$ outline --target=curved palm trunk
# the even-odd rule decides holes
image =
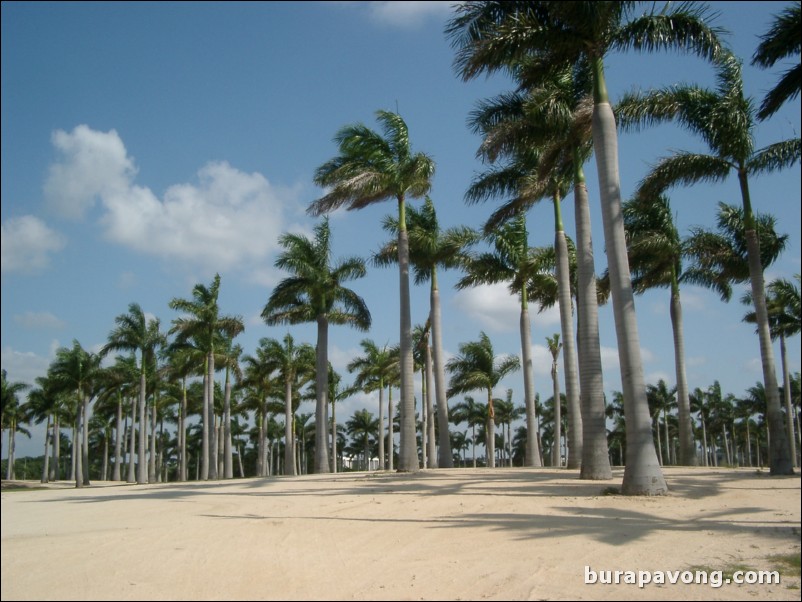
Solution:
[[[679,288],[673,284],[670,303],[670,312],[674,342],[675,365],[677,388],[678,417],[679,429],[679,464],[683,466],[697,466],[698,462],[693,434],[685,362],[684,332]]]
[[[317,334],[316,373],[316,410],[315,419],[318,426],[315,430],[315,460],[314,467],[315,473],[330,473],[327,439],[327,414],[329,385],[328,372],[328,318],[322,315],[317,318],[318,327]]]
[[[580,468],[582,453],[582,423],[575,342],[574,336],[568,253],[560,211],[560,201],[555,196],[554,203],[556,231],[555,236],[555,248],[557,264],[556,274],[558,282],[558,290],[560,313],[561,329],[563,340],[563,357],[568,418],[568,435],[567,468],[572,469]]]
[[[428,457],[428,462],[429,468],[437,468],[442,465],[438,462],[435,432],[434,414],[431,385],[426,387],[425,402],[426,406],[423,410],[427,417],[427,436],[426,440],[427,444],[425,453]],[[432,351],[427,343],[425,352],[426,356],[425,361],[426,378],[425,381],[430,384],[433,380]]]
[[[575,150],[575,184],[574,188],[577,262],[577,328],[579,373],[581,394],[580,398],[582,417],[582,436],[583,440],[580,479],[591,480],[604,480],[612,478],[606,431],[605,407],[598,321],[598,303],[588,195],[581,163]]]
[[[784,475],[793,474],[793,463],[780,405],[778,385],[774,368],[775,363],[770,334],[768,315],[764,293],[763,274],[756,231],[750,227],[745,233],[747,246],[751,288],[757,321],[766,400],[767,418],[770,436],[769,449],[770,475]]]
[[[783,386],[783,398],[785,410],[787,435],[790,448],[790,453],[794,468],[798,467],[796,448],[796,442],[794,434],[794,417],[791,399],[791,389],[786,346],[786,341],[785,337],[781,332],[780,337],[781,362],[782,366]]]
[[[534,379],[534,374],[531,345],[531,331],[526,292],[525,287],[522,291],[520,319],[520,331],[522,354],[527,432],[525,459],[525,465],[531,467],[541,467],[541,459],[537,434],[539,429],[535,406]],[[475,466],[475,451],[474,453],[474,468]]]
[[[625,471],[621,492],[626,495],[661,495],[667,493],[667,486],[658,462],[651,433],[651,422],[647,403],[633,293],[631,284],[621,206],[616,125],[612,109],[607,98],[601,58],[594,60],[594,108],[592,122],[592,131],[602,203],[602,213],[610,279],[626,419],[627,454]]]
[[[409,249],[405,215],[405,201],[403,196],[398,197],[399,220],[398,243],[398,254],[400,289],[400,375],[401,379],[400,392],[400,423],[399,471],[407,472],[419,470],[415,423],[413,377],[414,368],[413,363],[412,336],[409,279]],[[392,434],[392,414],[389,418]],[[392,443],[390,446],[392,455]]]
[[[453,468],[453,458],[450,441],[448,421],[448,408],[446,396],[445,373],[442,348],[441,315],[440,299],[436,269],[433,268],[431,278],[431,291],[430,295],[432,342],[432,354],[437,411],[437,419],[439,446],[438,468]]]
[[[295,472],[294,449],[295,448],[294,441],[293,416],[292,407],[292,383],[290,378],[285,378],[285,432],[284,465],[284,474],[292,476],[296,474]]]

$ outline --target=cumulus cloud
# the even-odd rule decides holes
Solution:
[[[63,329],[66,323],[50,312],[38,312],[28,311],[23,314],[15,315],[13,319],[18,324],[27,329],[39,329],[44,330]]]
[[[455,3],[448,1],[429,1],[405,0],[403,1],[373,1],[368,3],[369,12],[372,19],[383,24],[405,27],[416,26],[428,18],[432,17],[439,18],[449,16]]]
[[[258,264],[277,248],[277,240],[281,232],[290,228],[284,216],[295,203],[297,191],[272,186],[262,174],[242,172],[225,162],[210,162],[197,172],[197,182],[176,184],[168,188],[161,199],[149,188],[134,184],[137,168],[116,131],[97,132],[82,124],[70,132],[57,131],[53,136],[53,144],[60,154],[58,162],[51,166],[45,189],[50,204],[66,217],[80,217],[99,200],[101,207],[100,223],[108,240],[142,253],[202,266],[208,271],[220,271],[247,264]]]
[[[519,330],[520,302],[515,296],[510,294],[506,284],[499,283],[491,285],[482,285],[461,290],[456,293],[452,302],[456,308],[467,314],[470,318],[477,321],[489,333],[511,332]]]
[[[49,265],[50,255],[63,249],[66,244],[66,238],[50,228],[41,220],[33,216],[26,215],[18,218],[11,218],[2,224],[2,235],[0,239],[0,260],[2,272],[34,272],[44,269]]]
[[[9,346],[2,348],[0,363],[7,372],[9,380],[13,382],[23,382],[33,386],[36,377],[45,376],[52,358],[43,357],[34,353],[15,350]]]

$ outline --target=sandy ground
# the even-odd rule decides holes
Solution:
[[[415,474],[355,473],[181,484],[145,485],[99,484],[78,491],[65,482],[38,489],[2,491],[2,600],[646,600],[800,600],[800,577],[775,557],[800,554],[800,477],[771,478],[750,469],[665,469],[670,494],[656,499],[603,495],[604,488],[620,486],[623,470],[616,470],[612,482],[580,482],[575,473],[550,469],[458,469],[425,471]],[[738,570],[779,570],[781,584],[696,584],[670,583],[667,571],[709,571],[709,580],[739,578]],[[613,571],[664,571],[666,584],[587,584],[585,578]]]

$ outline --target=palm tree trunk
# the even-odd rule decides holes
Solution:
[[[671,464],[671,451],[670,444],[669,427],[667,417],[667,410],[664,406],[663,411],[664,434],[665,440],[665,454],[664,465],[668,465]]]
[[[605,407],[598,321],[598,303],[588,195],[581,161],[575,148],[574,154],[575,182],[574,188],[577,265],[577,338],[582,420],[582,451],[580,479],[591,480],[604,480],[612,478],[606,431]]]
[[[673,283],[670,302],[670,313],[673,334],[677,391],[679,438],[680,449],[679,464],[683,466],[694,466],[698,465],[692,426],[686,370],[683,319],[679,288]]]
[[[50,415],[48,413],[47,418],[45,433],[44,451],[43,460],[43,468],[41,480],[42,483],[48,483],[49,465],[49,450],[51,419]]]
[[[617,137],[615,119],[607,97],[601,57],[594,60],[594,105],[592,131],[602,202],[602,213],[619,356],[626,420],[627,458],[621,492],[626,495],[662,495],[668,491],[655,451],[645,387],[633,292],[631,283],[621,205]]]
[[[385,439],[386,435],[384,409],[384,403],[383,399],[384,385],[383,379],[380,379],[379,384],[379,438],[378,442],[379,464],[378,468],[383,471],[386,467],[386,462],[385,458],[386,454],[385,449]]]
[[[437,412],[437,420],[439,444],[438,467],[443,468],[453,468],[453,458],[450,441],[448,418],[448,408],[446,396],[445,373],[442,346],[441,315],[440,298],[436,271],[433,267],[431,277],[431,297],[430,301],[431,311],[432,353]]]
[[[394,469],[394,428],[393,411],[392,386],[388,386],[388,441],[387,445],[388,449],[388,470],[393,471]],[[403,424],[403,417],[402,422]]]
[[[427,425],[427,446],[425,454],[428,456],[428,464],[430,468],[437,468],[441,466],[437,454],[437,444],[435,436],[435,426],[431,384],[426,389],[424,413],[428,414]],[[432,383],[433,379],[432,352],[431,348],[426,343],[425,356],[426,383]],[[440,426],[439,415],[439,407],[438,410],[438,426]]]
[[[83,404],[79,399],[77,406],[77,413],[75,429],[75,439],[73,447],[74,463],[74,475],[76,488],[80,488],[84,486],[83,471],[83,456],[81,440],[82,440]],[[9,449],[9,469],[13,469],[13,452]],[[11,439],[9,436],[9,445],[11,448]]]
[[[60,479],[61,472],[60,467],[60,421],[57,413],[54,411],[53,426],[53,454],[50,480],[56,481]]]
[[[224,422],[223,426],[224,430],[224,479],[233,479],[233,456],[231,426],[231,387],[229,370],[226,366],[225,394],[224,399]]]
[[[112,476],[112,481],[121,481],[122,442],[124,430],[123,429],[123,398],[121,393],[118,393],[118,400],[116,416],[115,442],[114,459],[114,466]]]
[[[136,442],[137,399],[132,397],[131,400],[131,420],[130,439],[128,442],[129,453],[128,453],[127,480],[128,483],[136,483],[135,470]]]
[[[82,443],[80,451],[82,462],[82,471],[83,485],[87,486],[90,485],[89,470],[88,448],[89,446],[89,416],[88,409],[90,398],[85,394],[82,403],[83,408],[82,427]]]
[[[316,377],[316,424],[321,426],[315,430],[315,463],[314,467],[315,473],[330,473],[329,465],[326,424],[328,401],[329,382],[328,373],[328,318],[322,315],[317,318],[318,329],[317,334]]]
[[[781,332],[780,339],[781,358],[783,381],[783,392],[785,411],[786,426],[788,439],[793,466],[794,468],[798,467],[796,448],[796,443],[794,433],[794,426],[793,411],[791,401],[791,389],[785,337]]]
[[[747,450],[748,464],[750,468],[753,466],[752,454],[751,445],[751,437],[749,423],[749,417],[747,416],[745,421],[746,425]]]
[[[139,426],[138,435],[137,460],[137,471],[136,482],[139,484],[147,483],[147,463],[146,448],[147,426],[146,401],[146,384],[145,361],[143,354],[140,376],[139,405],[138,408]]]
[[[486,442],[487,458],[487,466],[490,468],[495,468],[495,415],[493,406],[492,391],[489,387],[488,390],[488,417],[486,421],[486,428],[487,438]]]
[[[16,419],[12,418],[9,426],[8,435],[8,444],[7,469],[6,480],[14,480],[16,475],[14,470],[15,460],[15,436],[17,424]]]
[[[331,445],[332,452],[331,463],[331,472],[336,474],[338,472],[337,459],[337,433],[336,410],[336,404],[335,400],[332,400],[331,429],[331,434],[332,438]]]
[[[421,419],[420,423],[421,427],[421,443],[422,469],[430,468],[430,463],[427,456],[428,444],[428,427],[430,419],[427,410],[428,406],[428,402],[431,397],[432,379],[427,377],[428,367],[427,363],[428,359],[421,368],[421,388],[422,404]]]
[[[408,472],[419,470],[415,423],[413,377],[413,357],[409,278],[409,249],[405,215],[405,200],[402,194],[398,199],[399,222],[398,241],[398,254],[400,289],[400,406],[400,423],[399,471]],[[392,433],[392,414],[389,418]],[[392,455],[392,443],[390,447]]]
[[[472,462],[473,468],[477,468],[476,445],[476,429],[475,425],[472,425],[472,441],[473,455]]]
[[[557,363],[555,359],[552,365],[551,373],[552,379],[554,407],[553,411],[554,431],[554,444],[552,447],[552,466],[558,467],[562,467],[561,454],[561,419],[561,406],[560,391],[557,368]]]
[[[156,393],[154,393],[152,404],[150,422],[150,448],[148,466],[148,482],[153,483],[158,479],[156,463],[157,455],[156,449],[158,416],[157,411],[157,402]]]
[[[292,383],[290,378],[285,378],[285,430],[284,471],[285,475],[295,475],[294,447],[293,411],[292,410]]]
[[[522,292],[520,319],[520,332],[522,353],[527,433],[525,461],[525,465],[531,467],[541,467],[541,462],[539,444],[537,436],[539,429],[535,405],[534,380],[534,374],[531,344],[531,331],[525,287]],[[475,449],[474,451],[474,468],[475,466]]]
[[[556,272],[558,283],[558,292],[563,350],[564,374],[569,425],[568,432],[567,469],[580,469],[582,454],[582,420],[580,406],[580,399],[574,332],[568,251],[562,224],[559,198],[554,197],[555,222],[557,227],[555,234]]]
[[[179,445],[180,467],[180,481],[184,482],[188,480],[188,460],[187,437],[187,392],[185,378],[182,381],[182,396],[179,421]]]
[[[767,420],[771,436],[769,449],[770,475],[793,475],[793,465],[788,438],[784,426],[775,371],[775,362],[769,327],[768,315],[764,291],[763,275],[757,234],[754,229],[747,226],[746,237],[752,295],[757,321],[766,400]]]

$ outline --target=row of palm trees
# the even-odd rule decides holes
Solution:
[[[426,154],[412,151],[407,124],[397,113],[377,111],[380,133],[360,124],[347,125],[334,136],[339,154],[316,169],[314,181],[328,192],[308,207],[316,217],[341,207],[353,210],[390,199],[397,203],[397,217],[386,220],[385,228],[396,237],[374,259],[377,264],[398,263],[400,300],[398,366],[400,432],[398,471],[419,470],[413,382],[416,349],[424,353],[427,463],[435,465],[428,448],[439,449],[438,466],[451,466],[447,398],[479,389],[487,391],[490,432],[494,427],[493,387],[516,366],[517,358],[495,358],[488,337],[460,346],[459,357],[444,363],[437,269],[460,266],[466,273],[459,286],[506,281],[521,300],[521,351],[527,432],[538,433],[528,309],[530,301],[559,304],[567,405],[570,467],[581,467],[581,479],[610,478],[598,328],[598,299],[610,293],[616,327],[627,434],[623,493],[656,495],[667,491],[652,433],[633,299],[648,271],[658,286],[671,286],[677,372],[680,462],[696,463],[682,339],[678,256],[658,268],[639,260],[651,247],[630,235],[639,220],[624,218],[667,207],[663,193],[675,185],[722,180],[734,171],[743,190],[740,230],[760,343],[771,441],[771,474],[791,473],[794,459],[780,406],[771,341],[772,329],[763,283],[764,255],[762,232],[749,195],[748,176],[791,166],[800,160],[799,138],[754,151],[755,108],[744,96],[739,62],[720,41],[703,5],[689,2],[638,15],[632,2],[468,2],[458,7],[445,32],[456,48],[455,69],[464,80],[499,70],[512,76],[516,90],[480,104],[470,122],[482,139],[479,154],[491,167],[469,186],[467,202],[503,199],[484,226],[484,237],[497,252],[478,256],[468,250],[481,236],[466,229],[440,230],[431,199],[418,212],[406,202],[429,194],[436,164]],[[355,257],[330,266],[330,231],[326,218],[316,227],[314,239],[287,234],[279,240],[284,250],[275,264],[290,274],[272,293],[261,315],[269,325],[317,322],[314,372],[317,425],[328,425],[331,394],[327,354],[329,324],[346,324],[367,331],[371,317],[363,301],[343,284],[366,274],[364,261]],[[220,315],[217,303],[219,275],[210,287],[196,285],[192,299],[174,299],[169,306],[183,314],[172,322],[170,352],[204,359],[201,478],[231,477],[231,446],[229,369],[236,371],[237,349],[232,340],[244,329],[241,318]],[[684,85],[626,96],[613,108],[604,81],[604,58],[610,51],[676,48],[708,58],[719,76],[716,90]],[[643,180],[630,204],[622,203],[618,173],[616,118],[625,131],[671,119],[698,134],[709,147],[710,154],[679,153],[660,162]],[[161,335],[158,324],[133,303],[101,352],[126,351],[139,353],[138,417],[146,421],[147,384]],[[270,364],[276,349],[249,364],[258,407],[257,423],[264,424],[269,394],[263,385],[278,371],[283,376],[286,443],[285,472],[293,470],[292,398],[298,394],[301,371]],[[593,153],[597,163],[608,267],[604,285],[597,286],[590,230],[588,194],[582,168]],[[525,213],[534,203],[547,198],[553,202],[555,234],[550,266],[528,244]],[[58,384],[78,399],[76,448],[87,449],[89,389],[85,358],[58,375]],[[418,282],[430,281],[430,311],[425,330],[432,343],[414,344],[410,306],[410,266]],[[329,453],[338,437],[316,428],[314,471],[334,470]],[[147,452],[146,428],[139,428],[136,482],[147,482],[156,451]],[[576,244],[566,237],[560,208],[563,197],[572,189],[576,206]],[[226,365],[225,402],[220,426],[214,414],[216,362]],[[779,32],[770,32],[754,58],[759,63],[780,56],[768,40],[782,36],[783,19],[778,19]],[[536,466],[542,462],[537,436],[527,438],[525,465]],[[698,266],[720,276],[720,257],[710,254],[711,264]],[[186,471],[185,436],[179,433],[180,463]],[[437,420],[430,419],[428,395],[434,395]],[[223,449],[223,475],[217,475],[218,447]],[[786,11],[798,24],[799,2]],[[573,333],[572,306],[576,304],[578,331]],[[291,355],[292,341],[285,338],[282,350]],[[392,387],[387,420],[392,430]],[[487,462],[494,462],[492,434]],[[83,456],[82,484],[89,483]],[[392,436],[387,461],[393,469]],[[453,375],[448,387],[444,381],[447,369]],[[258,455],[264,467],[265,444]]]

